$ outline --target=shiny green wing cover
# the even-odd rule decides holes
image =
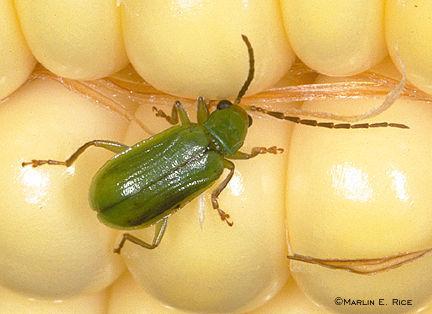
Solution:
[[[98,218],[105,224],[117,229],[130,229],[148,226],[168,215],[198,195],[220,177],[224,169],[223,157],[218,153],[209,149],[209,140],[203,128],[195,123],[187,126],[175,126],[135,145],[111,159],[99,170],[93,179],[90,191],[90,203],[93,209],[98,211]]]

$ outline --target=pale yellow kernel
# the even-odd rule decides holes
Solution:
[[[11,291],[0,286],[0,313],[5,314],[27,313],[36,314],[104,314],[106,313],[107,293],[103,292],[79,296],[64,300],[51,300],[53,301],[35,299]]]
[[[30,47],[32,52],[38,61],[55,74],[68,78],[86,80],[100,78],[111,74],[126,66],[128,62],[122,40],[120,21],[120,13],[114,0],[58,0],[54,1],[36,0],[16,0],[16,7],[26,40]]]
[[[409,81],[417,87],[431,94],[432,92],[432,1],[424,0],[409,1],[405,0],[399,1],[391,0],[386,2],[386,38],[389,51],[394,62],[400,69],[403,65]]]
[[[217,182],[201,196],[179,210],[169,218],[168,228],[160,246],[151,251],[127,242],[122,254],[129,269],[138,282],[153,296],[166,305],[185,310],[207,313],[243,312],[257,307],[276,294],[285,283],[288,277],[288,265],[284,229],[284,196],[282,183],[285,177],[286,161],[286,154],[273,155],[267,154],[248,160],[234,161],[236,169],[233,179],[219,197],[220,207],[231,215],[234,225],[230,227],[220,219],[210,203],[210,193],[216,188]],[[289,125],[271,118],[254,116],[254,124],[249,130],[248,139],[242,151],[249,152],[253,146],[278,146],[287,149],[288,143]],[[150,122],[161,118],[155,118],[150,106],[141,106],[138,115],[151,128]],[[151,242],[154,233],[152,227],[132,233],[138,237]],[[128,144],[144,139],[144,134],[136,129],[129,129]],[[171,106],[158,106],[166,112],[170,112]],[[159,126],[168,125],[159,120]],[[229,173],[224,172],[223,178]]]
[[[287,229],[292,253],[321,258],[355,259],[362,258],[379,258],[432,247],[432,215],[430,209],[432,199],[430,188],[432,182],[431,137],[432,127],[429,122],[432,117],[432,107],[427,103],[401,98],[387,111],[367,122],[390,122],[407,124],[411,129],[382,128],[378,129],[334,130],[301,126],[295,127],[290,148],[287,191],[288,224]],[[424,257],[398,268],[371,275],[360,275],[294,262],[291,268],[296,281],[314,301],[343,313],[401,313],[408,309],[403,307],[343,307],[335,305],[334,298],[375,299],[383,298],[390,302],[393,297],[412,299],[414,304],[409,309],[418,309],[431,298],[432,278],[429,268],[431,257]],[[304,103],[304,109],[346,114],[360,113],[382,104],[383,97],[344,101],[317,101]],[[321,78],[320,82],[330,82],[330,79]]]
[[[178,0],[124,0],[122,3],[124,35],[127,52],[132,64],[142,77],[157,89],[174,95],[194,98],[200,95],[210,99],[221,99],[236,96],[247,76],[249,65],[247,50],[241,36],[243,34],[248,36],[255,51],[256,67],[255,78],[248,92],[252,94],[270,87],[284,75],[294,61],[294,56],[288,44],[283,28],[278,1],[274,0],[263,1],[259,0],[184,1]]]
[[[111,154],[94,148],[83,154],[75,164],[68,168],[60,166],[22,167],[21,163],[35,159],[50,159],[65,160],[79,147],[86,142],[95,139],[121,140],[128,123],[116,114],[68,90],[57,82],[46,80],[36,80],[23,87],[0,106],[0,139],[3,149],[0,155],[1,172],[0,185],[0,264],[0,284],[21,293],[43,298],[62,298],[99,291],[113,282],[123,269],[121,259],[112,253],[116,233],[100,223],[88,204],[88,190],[90,182],[96,171]]]
[[[138,284],[129,273],[124,273],[113,285],[110,291],[110,295],[107,314],[114,314],[122,313],[133,314],[185,314],[191,312],[186,312],[165,306],[159,301],[149,294],[141,287]]]
[[[6,97],[18,88],[23,83],[27,80],[36,62],[26,44],[20,29],[19,24],[14,9],[12,0],[4,0],[0,2],[0,20],[2,24],[0,28],[0,100]]]
[[[259,308],[247,314],[330,314],[332,313],[326,310],[326,309],[315,304],[308,298],[304,294],[297,286],[293,280],[289,280],[285,287],[274,298],[269,300],[266,304]]]
[[[331,76],[350,76],[367,70],[383,59],[387,53],[385,44],[383,24],[384,12],[384,0],[357,0],[353,1],[339,0],[282,0],[282,9],[286,31],[290,42],[297,56],[311,68],[323,74]]]

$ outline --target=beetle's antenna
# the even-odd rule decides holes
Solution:
[[[242,38],[246,45],[248,50],[249,60],[249,71],[248,76],[241,89],[239,92],[234,104],[239,104],[241,100],[241,99],[245,94],[251,83],[254,77],[255,68],[254,67],[255,60],[254,59],[254,52],[251,44],[247,36],[242,34]]]
[[[375,123],[359,123],[355,124],[345,123],[321,122],[315,120],[303,119],[299,117],[285,115],[285,114],[281,112],[272,111],[259,107],[255,106],[251,106],[248,108],[252,111],[255,111],[263,113],[274,117],[278,119],[285,120],[295,123],[305,125],[317,127],[322,127],[332,129],[360,129],[375,128],[390,127],[404,129],[410,129],[407,125],[396,123],[383,122]]]

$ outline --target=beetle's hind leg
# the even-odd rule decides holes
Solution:
[[[94,140],[89,142],[88,142],[83,145],[65,161],[49,160],[33,160],[29,162],[23,162],[22,165],[24,167],[30,165],[33,167],[37,167],[45,164],[50,165],[60,165],[68,167],[73,164],[84,151],[88,148],[92,146],[99,147],[109,150],[115,153],[119,153],[129,148],[129,146],[117,142],[105,140]]]
[[[159,109],[155,107],[152,108],[158,118],[159,117],[164,118],[166,121],[173,125],[177,124],[179,122],[179,118],[182,125],[186,125],[190,124],[190,121],[187,113],[180,101],[176,101],[172,108],[171,115],[167,115],[164,111]]]
[[[113,249],[114,253],[120,254],[123,247],[126,241],[129,241],[135,244],[145,248],[148,249],[154,249],[159,246],[167,227],[168,217],[165,217],[155,225],[155,234],[153,239],[152,244],[150,244],[132,235],[127,233],[123,234],[122,240],[120,242],[117,248]]]
[[[230,215],[225,212],[221,209],[219,208],[218,197],[228,184],[229,182],[232,178],[234,173],[235,167],[234,163],[230,161],[225,159],[224,162],[224,167],[230,170],[230,171],[228,175],[212,193],[211,196],[212,207],[217,210],[219,215],[220,215],[221,220],[226,222],[229,226],[233,226],[233,222],[229,221]]]

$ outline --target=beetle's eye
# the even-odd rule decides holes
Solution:
[[[229,101],[227,100],[223,100],[218,103],[217,108],[219,110],[225,109],[231,107],[233,104]]]
[[[248,117],[248,121],[249,127],[253,124],[253,120],[251,116],[249,114]]]

